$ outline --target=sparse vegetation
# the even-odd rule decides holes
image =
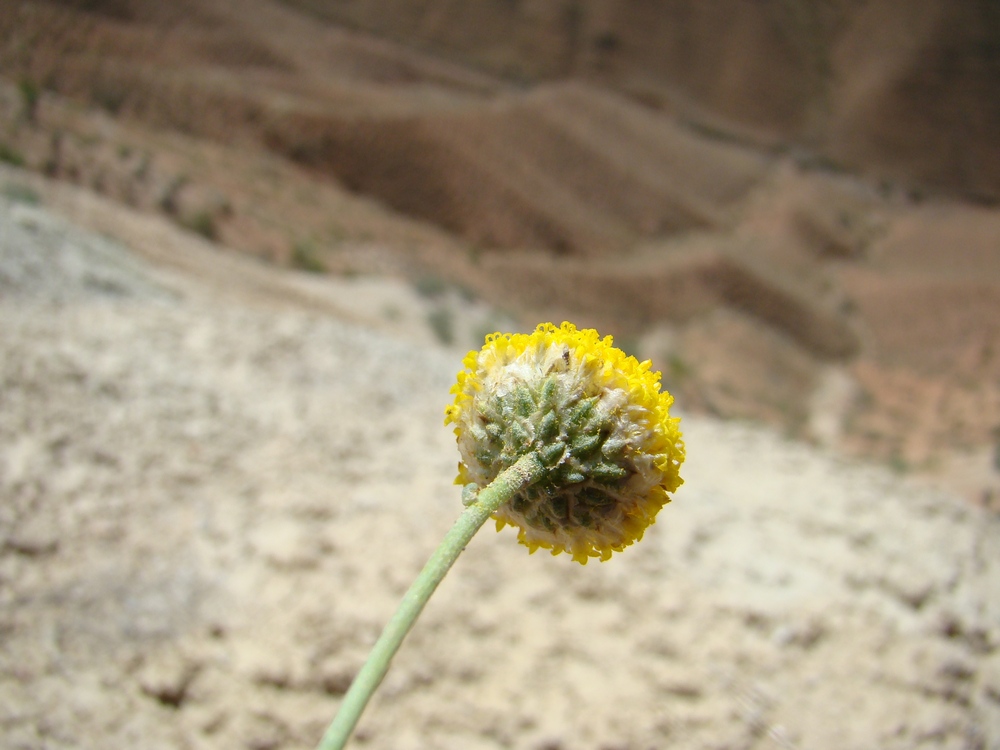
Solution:
[[[176,175],[168,184],[163,191],[158,201],[159,208],[169,214],[176,215],[178,208],[178,203],[177,199],[180,192],[188,182],[188,178],[184,175]]]
[[[738,135],[724,128],[704,120],[691,118],[683,118],[679,121],[694,134],[698,135],[708,140],[723,143],[730,143],[740,145],[746,144]]]
[[[215,217],[210,213],[206,211],[200,211],[189,217],[183,218],[180,222],[182,226],[194,232],[211,241],[215,241],[218,236],[218,232]]]
[[[455,336],[454,325],[454,313],[450,308],[443,306],[435,308],[428,313],[427,317],[427,321],[439,342],[445,345],[450,345],[454,343]]]
[[[0,141],[0,162],[8,164],[17,167],[23,167],[25,164],[25,159],[21,153],[6,143]]]
[[[3,186],[0,192],[6,198],[14,202],[36,205],[41,202],[41,198],[39,194],[30,187],[18,184],[9,184]]]
[[[315,246],[311,242],[305,241],[298,241],[293,246],[290,261],[292,267],[299,270],[311,273],[325,273],[327,269],[325,265],[319,256]]]
[[[423,276],[414,281],[414,289],[420,296],[429,299],[434,299],[443,296],[448,287],[447,282],[439,277],[435,276]]]
[[[689,378],[693,373],[693,368],[678,354],[672,353],[667,356],[668,377],[671,382],[679,383]]]
[[[37,115],[38,105],[40,98],[40,89],[36,82],[29,78],[23,78],[19,81],[18,88],[22,101],[22,109],[25,120],[31,124],[35,124],[37,120]]]
[[[101,79],[95,81],[91,90],[91,97],[94,102],[109,113],[115,115],[121,111],[127,98],[127,93],[123,85],[117,82]]]
[[[908,472],[911,467],[909,462],[896,449],[889,458],[889,467],[895,474],[904,474]]]
[[[146,151],[139,159],[134,171],[134,177],[138,180],[144,180],[149,175],[152,164],[152,156]]]

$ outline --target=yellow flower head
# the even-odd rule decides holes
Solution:
[[[490,334],[481,350],[469,352],[453,389],[454,403],[446,408],[445,424],[454,423],[461,459],[456,484],[485,486],[524,455],[535,451],[546,470],[543,479],[518,494],[494,514],[498,530],[509,524],[520,528],[519,541],[533,551],[545,547],[555,555],[566,551],[580,564],[595,556],[604,561],[639,539],[682,481],[678,472],[685,455],[678,419],[668,416],[673,397],[660,389],[660,372],[652,372],[650,361],[640,362],[613,346],[611,337],[564,322],[559,328],[547,322],[530,334]]]

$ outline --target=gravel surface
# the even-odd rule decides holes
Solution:
[[[314,745],[378,630],[461,506],[452,480],[458,453],[441,417],[459,358],[449,352],[356,327],[314,310],[217,298],[192,278],[151,267],[114,242],[82,232],[37,207],[0,201],[0,746],[7,748],[296,748]],[[579,748],[1000,748],[1000,520],[879,468],[851,464],[754,427],[686,417],[686,484],[642,542],[606,563],[579,567],[566,557],[528,556],[510,531],[481,533],[446,580],[409,639],[358,730],[356,747],[567,750]]]

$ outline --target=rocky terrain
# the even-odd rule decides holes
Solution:
[[[385,281],[318,279],[221,252],[163,220],[137,215],[81,193],[77,204],[118,214],[171,248],[173,264],[156,264],[114,241],[81,230],[36,206],[0,200],[0,531],[0,746],[7,748],[304,748],[314,745],[365,653],[410,581],[462,506],[453,479],[456,451],[441,414],[462,351],[441,348],[430,334],[349,322],[333,305],[346,297],[394,300],[415,318],[429,300]],[[474,540],[408,640],[358,732],[356,747],[398,748],[993,748],[1000,747],[1000,520],[949,493],[788,440],[772,431],[685,415],[686,483],[642,542],[606,563],[581,567],[564,558],[529,554],[508,534],[486,529]],[[224,267],[225,284],[200,269]]]

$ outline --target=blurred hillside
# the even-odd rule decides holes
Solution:
[[[996,197],[1000,194],[1000,25],[1000,6],[990,0],[955,3],[947,0],[814,0],[810,2],[723,0],[670,0],[653,4],[639,0],[537,0],[457,4],[444,1],[362,0],[346,3],[323,0],[286,0],[287,4],[315,13],[318,17],[369,30],[524,83],[578,77],[599,82],[635,98],[731,136],[780,147],[794,144],[857,171]]]
[[[778,425],[791,434],[905,467],[957,472],[978,500],[999,498],[996,451],[1000,422],[1000,15],[991,0],[894,2],[626,2],[535,0],[465,4],[300,0],[181,0],[167,5],[146,0],[10,1],[0,7],[0,159],[20,169],[80,185],[139,211],[162,214],[207,239],[273,263],[332,273],[404,276],[432,295],[445,288],[478,297],[526,324],[563,317],[613,333],[628,349],[653,359],[686,408]],[[447,340],[461,309],[444,306],[432,325]],[[11,177],[3,190],[24,195],[24,186]],[[42,200],[47,188],[24,177]]]

